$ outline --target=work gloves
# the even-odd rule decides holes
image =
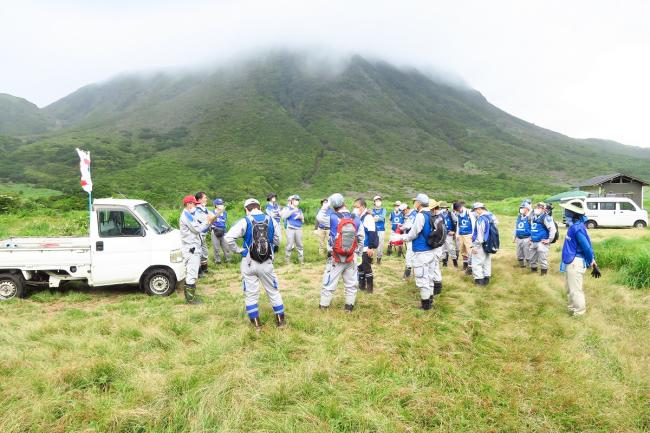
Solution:
[[[591,276],[594,278],[600,278],[602,275],[597,265],[595,263],[592,268]]]

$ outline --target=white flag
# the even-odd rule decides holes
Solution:
[[[84,151],[77,148],[76,150],[80,158],[81,185],[83,190],[89,193],[92,191],[93,184],[91,179],[90,168],[91,161],[89,152]]]

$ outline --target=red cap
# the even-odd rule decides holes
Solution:
[[[188,205],[186,204],[192,203],[196,204],[198,203],[194,196],[192,195],[188,195],[184,197],[183,201],[183,205]]]

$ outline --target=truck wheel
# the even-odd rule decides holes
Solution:
[[[588,222],[587,220],[586,227],[589,229],[593,229],[597,228],[597,223],[594,221],[593,220],[589,220]]]
[[[143,287],[146,293],[151,296],[169,296],[176,290],[176,277],[172,271],[165,269],[155,269],[148,272],[143,279]]]
[[[0,274],[0,301],[8,300],[14,298],[22,298],[26,296],[26,292],[24,282],[22,275],[10,274]]]
[[[648,225],[644,222],[646,221],[639,220],[634,223],[634,227],[638,229],[643,229]]]

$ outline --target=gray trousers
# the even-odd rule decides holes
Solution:
[[[259,263],[253,260],[249,257],[244,257],[241,262],[240,267],[243,283],[243,288],[247,313],[251,316],[255,317],[259,309],[260,285],[263,285],[267,295],[275,313],[278,314],[284,312],[283,301],[279,289],[279,287],[272,260],[270,259],[263,263]]]
[[[208,246],[206,241],[207,239],[207,233],[203,233],[200,235],[202,244],[200,254],[201,252],[201,258],[200,260],[201,264],[207,264],[208,262]]]
[[[515,238],[516,251],[517,259],[520,261],[530,261],[530,238],[525,238],[521,239],[519,238]]]
[[[457,258],[456,240],[455,235],[447,235],[445,242],[442,247],[443,248],[442,253],[444,258],[451,258],[452,260]]]
[[[185,266],[186,270],[185,284],[195,285],[198,278],[199,269],[201,264],[201,250],[197,248],[195,249],[194,253],[190,252],[187,248],[182,248],[182,253]]]
[[[412,242],[405,242],[406,247],[405,262],[406,267],[413,268],[414,264],[413,260],[414,258],[414,253],[412,250]]]
[[[221,263],[222,259],[221,255],[223,254],[223,260],[230,263],[230,252],[226,242],[224,236],[218,237],[213,234],[211,235],[213,248],[214,258],[215,263]]]
[[[530,245],[530,257],[529,261],[532,268],[537,268],[538,266],[542,269],[548,269],[549,265],[548,258],[549,249],[549,245],[545,245],[540,242],[532,242]]]
[[[413,252],[413,272],[416,286],[420,291],[421,300],[429,299],[433,295],[434,285],[434,277],[438,272],[438,262],[433,249],[429,251],[419,252]]]
[[[385,231],[377,231],[378,241],[378,246],[376,250],[376,258],[380,260],[383,256],[383,251],[385,243]]]
[[[355,260],[349,263],[336,263],[332,258],[329,258],[323,276],[323,282],[320,301],[320,305],[326,307],[330,305],[337,287],[339,279],[342,275],[344,286],[344,290],[345,304],[354,305],[356,299],[358,279],[357,264]]]
[[[286,231],[287,236],[286,255],[287,260],[290,260],[292,251],[295,247],[298,253],[298,258],[300,263],[304,262],[303,237],[303,233],[302,229],[296,229],[288,227]]]
[[[481,246],[477,246],[477,253],[472,252],[471,258],[471,262],[473,277],[475,279],[482,279],[485,277],[491,277],[491,268],[492,256],[486,253]]]

